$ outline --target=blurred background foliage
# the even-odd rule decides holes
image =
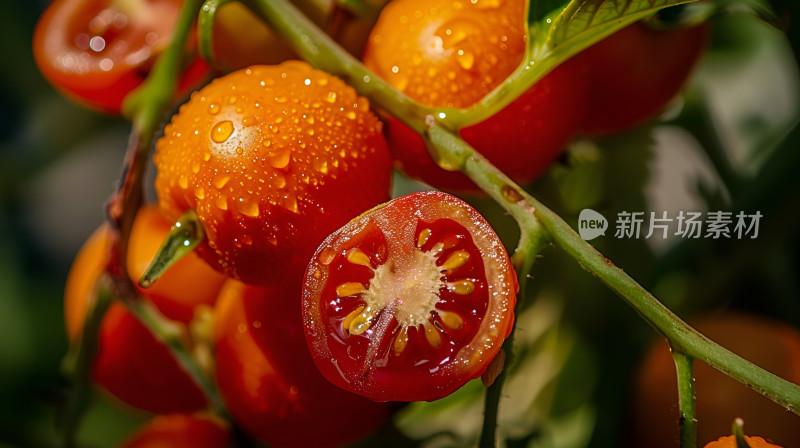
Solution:
[[[800,327],[800,147],[800,82],[797,60],[800,37],[796,2],[775,0],[772,4],[787,29],[785,34],[749,16],[716,17],[712,47],[681,100],[659,122],[600,140],[577,139],[548,173],[531,187],[531,191],[575,226],[580,209],[591,207],[609,218],[612,230],[592,243],[687,320],[734,310],[773,318]],[[58,367],[67,348],[62,315],[62,289],[68,268],[79,246],[104,218],[102,206],[118,176],[130,126],[122,120],[79,108],[52,91],[33,65],[30,44],[34,23],[47,1],[1,3],[0,30],[6,56],[0,60],[0,378],[0,446],[57,447],[58,407],[65,394]],[[632,388],[643,353],[658,336],[635,313],[558,249],[549,248],[532,271],[525,311],[518,316],[517,351],[501,404],[500,429],[509,447],[618,447],[630,440]],[[625,211],[742,211],[763,213],[759,237],[755,240],[613,239],[615,214]],[[443,401],[411,404],[396,415],[396,427],[364,443],[370,446],[388,446],[386,436],[400,441],[423,440],[424,446],[469,446],[476,439],[482,418],[483,388],[477,380]],[[79,438],[90,447],[114,446],[148,416],[117,404],[98,390]],[[518,232],[512,220],[487,199],[470,199],[488,217],[509,247],[515,244]],[[399,194],[422,187],[398,175],[395,190]]]

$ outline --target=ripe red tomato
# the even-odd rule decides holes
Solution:
[[[230,280],[223,288],[215,311],[216,367],[218,384],[227,407],[234,418],[246,431],[275,447],[306,446],[320,447],[341,445],[365,436],[376,429],[387,417],[390,406],[373,402],[338,388],[326,380],[315,367],[304,340],[299,297],[301,290],[300,282],[282,283],[271,286],[253,286]]]
[[[470,108],[506,80],[522,61],[525,53],[525,0],[466,0],[395,0],[384,9],[369,39],[364,57],[366,66],[414,100],[432,107]],[[576,132],[582,122],[585,102],[586,74],[581,65],[567,62],[550,73],[504,109],[482,122],[460,130],[461,136],[500,169],[518,182],[527,183],[542,173]],[[462,174],[442,170],[429,156],[421,138],[396,120],[390,118],[387,131],[390,147],[399,169],[436,187],[453,191],[477,191],[477,187]]]
[[[248,283],[264,283],[268,281],[298,281],[309,258],[318,244],[331,232],[359,213],[389,198],[391,167],[379,120],[370,112],[368,102],[340,80],[300,62],[292,61],[276,66],[255,66],[220,78],[193,95],[174,117],[157,144],[156,163],[159,172],[155,184],[163,214],[174,221],[188,209],[195,209],[205,230],[206,241],[197,248],[198,253],[215,268]]]
[[[122,444],[120,448],[224,448],[233,445],[226,423],[214,417],[200,414],[170,414],[158,416],[149,421]]]
[[[422,192],[396,199],[353,220],[324,241],[308,266],[303,297],[306,338],[318,368],[334,384],[377,401],[413,401],[439,399],[483,373],[511,331],[518,286],[508,255],[495,233],[480,214],[458,198],[439,192]]]
[[[716,441],[710,442],[703,448],[737,448],[737,443],[734,436],[727,436],[719,439]],[[779,446],[768,442],[761,437],[756,437],[744,436],[745,440],[751,448],[783,448]]]
[[[729,433],[732,422],[738,417],[743,418],[747,432],[768,436],[783,446],[800,446],[800,418],[752,390],[696,359],[695,366],[696,411],[698,422],[698,442],[705,443],[716,439],[721,434]],[[718,343],[771,372],[800,385],[800,330],[783,323],[755,316],[733,313],[699,320],[694,324],[695,328]],[[675,366],[666,343],[661,341],[648,351],[637,374],[634,385],[631,429],[629,446],[660,448],[678,448],[678,414]]]
[[[150,332],[119,303],[111,304],[102,322],[99,335],[99,346],[93,368],[94,380],[119,399],[135,407],[158,413],[195,411],[206,405],[205,397],[174,359],[166,346],[156,340]],[[198,305],[213,305],[224,278],[191,253],[182,259],[156,282],[152,302],[168,317],[187,324],[192,316],[193,308]],[[104,225],[88,240],[77,256],[68,276],[65,291],[65,313],[68,336],[73,343],[78,341],[95,282],[107,265],[111,231]],[[153,206],[141,210],[135,220],[129,244],[128,272],[139,272],[152,256],[169,227]]]
[[[589,66],[589,82],[588,101],[583,130],[588,133],[599,134],[620,131],[655,117],[680,90],[705,51],[710,35],[710,25],[706,23],[694,27],[668,31],[654,30],[641,23],[636,23],[625,28],[577,55],[576,59]]]
[[[111,113],[118,113],[124,97],[144,80],[155,59],[168,45],[182,4],[182,0],[140,0],[126,1],[104,0],[54,0],[44,12],[36,26],[33,38],[34,55],[37,66],[48,81],[68,97],[79,103]],[[184,74],[181,92],[197,84],[207,73],[207,66],[197,57]]]

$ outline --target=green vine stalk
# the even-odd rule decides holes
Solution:
[[[678,390],[678,402],[680,414],[679,426],[680,440],[680,444],[681,448],[696,448],[697,444],[697,426],[693,366],[693,358],[684,354],[678,350],[672,350],[672,354],[676,367]]]

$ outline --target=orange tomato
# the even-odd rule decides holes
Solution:
[[[736,440],[734,436],[725,436],[727,437],[722,437],[715,441],[709,443],[703,448],[737,448]],[[745,440],[751,448],[783,448],[779,446],[768,442],[761,437],[756,437],[744,436]]]

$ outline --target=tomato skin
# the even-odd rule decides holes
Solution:
[[[369,109],[369,103],[338,79],[295,60],[276,66],[256,66],[219,78],[194,95],[173,118],[158,143],[155,160],[158,170],[156,186],[162,212],[171,220],[176,220],[188,209],[194,209],[203,225],[207,239],[195,250],[213,267],[247,283],[262,284],[271,281],[299,280],[310,255],[325,236],[357,214],[389,198],[391,163],[379,122]]]
[[[721,434],[729,433],[732,422],[738,417],[744,419],[746,432],[768,436],[782,446],[800,446],[800,418],[752,390],[696,359],[694,364],[696,401],[696,411],[698,422],[698,441],[701,445],[715,439]],[[784,323],[761,317],[737,313],[704,318],[693,323],[694,327],[714,341],[767,370],[796,384],[800,384],[800,331]],[[647,352],[637,373],[633,391],[632,419],[629,446],[646,446],[654,448],[678,448],[678,422],[677,392],[674,363],[666,343],[660,341]]]
[[[703,448],[737,448],[737,444],[734,436],[727,436],[719,439],[716,441],[710,442]],[[744,436],[745,440],[751,448],[783,448],[779,446],[768,442],[764,438],[755,436],[756,437]]]
[[[376,401],[431,401],[445,396],[483,374],[512,329],[518,284],[507,253],[494,232],[480,214],[458,198],[442,192],[421,192],[402,197],[367,212],[335,232],[321,244],[308,266],[304,285],[303,306],[306,340],[317,367],[327,379],[338,386]],[[368,325],[368,330],[354,331],[353,321],[367,314],[373,303],[383,303]],[[458,253],[466,253],[465,261],[450,269],[444,268]],[[361,292],[343,293],[341,288],[360,283]],[[429,257],[438,256],[435,272],[431,274]],[[459,293],[455,285],[462,281],[468,283],[467,288]],[[354,253],[363,260],[368,257],[370,262],[350,260]],[[430,285],[417,290],[415,284]],[[404,342],[397,342],[402,333]]]
[[[112,0],[54,0],[43,13],[34,29],[33,44],[35,62],[45,78],[64,95],[78,103],[109,113],[118,114],[124,97],[144,80],[156,57],[168,44],[182,4],[182,0],[138,0],[131,2],[116,2]],[[201,59],[195,58],[186,71],[179,90],[184,92],[195,85],[207,75],[209,69]]]
[[[707,23],[692,27],[668,31],[656,30],[638,22],[621,30],[577,55],[576,59],[589,67],[586,119],[582,127],[583,131],[590,134],[603,134],[621,131],[653,118],[662,111],[672,98],[678,94],[705,51],[710,37],[711,25]],[[664,56],[654,58],[653,54]]]
[[[227,407],[237,422],[248,432],[275,447],[338,446],[358,439],[377,429],[388,416],[389,405],[375,403],[340,389],[328,382],[315,367],[304,341],[298,296],[301,288],[298,282],[264,286],[253,286],[230,280],[222,289],[215,313],[216,362],[217,380]]]
[[[413,99],[428,106],[470,108],[503,82],[521,64],[525,51],[524,17],[525,2],[517,0],[499,2],[401,0],[390,3],[384,10],[370,37],[364,57],[366,66]],[[579,129],[583,121],[586,90],[586,72],[582,64],[568,62],[556,68],[505,108],[482,122],[460,129],[461,136],[492,163],[517,182],[528,183],[540,175]],[[387,127],[387,135],[396,166],[410,176],[447,191],[478,192],[477,187],[463,174],[442,170],[430,157],[421,138],[392,117]]]
[[[137,408],[157,413],[189,412],[203,408],[207,404],[204,395],[177,363],[167,348],[160,342],[132,315],[120,303],[112,303],[103,319],[98,336],[99,344],[92,371],[94,380],[118,399]],[[186,325],[191,318],[194,305],[213,305],[224,277],[205,264],[193,253],[175,264],[176,271],[168,270],[156,283],[153,303],[165,315]],[[65,316],[69,339],[73,344],[78,341],[94,284],[107,265],[111,233],[105,224],[93,234],[78,254],[69,273],[65,289]],[[137,214],[129,244],[132,249],[128,261],[128,271],[137,272],[150,258],[169,227],[154,207],[145,207]]]
[[[222,448],[232,446],[232,441],[226,424],[222,421],[209,415],[197,414],[170,414],[156,417],[146,423],[122,444],[119,448]]]

